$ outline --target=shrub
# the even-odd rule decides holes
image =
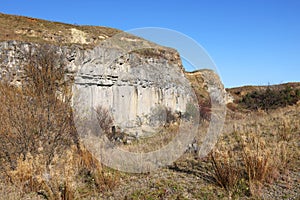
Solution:
[[[107,183],[111,188],[115,180],[109,176],[105,176],[101,175],[102,169],[100,164],[80,143],[78,139],[73,120],[73,114],[70,105],[71,97],[70,86],[71,80],[64,75],[66,71],[62,55],[58,53],[58,49],[52,46],[43,45],[29,50],[28,54],[24,55],[25,61],[22,66],[24,71],[24,75],[20,86],[15,86],[3,80],[0,83],[0,171],[1,179],[8,181],[12,184],[20,186],[21,190],[26,193],[33,192],[48,199],[72,199],[77,195],[80,200],[80,194],[76,194],[76,189],[80,188],[83,180],[75,180],[75,176],[82,169],[87,169],[93,172],[95,179],[95,186],[94,191],[100,191],[105,188]]]
[[[96,116],[97,121],[99,126],[100,126],[101,130],[98,131],[102,131],[102,132],[110,135],[112,132],[113,122],[113,118],[110,113],[109,110],[101,106],[97,106],[95,110]]]
[[[153,108],[152,107],[150,119],[150,124],[156,126],[165,126],[171,124],[171,123],[176,121],[176,116],[174,112],[172,112],[172,109],[162,105],[160,105]]]
[[[65,79],[62,61],[56,53],[57,49],[47,46],[41,46],[34,51],[30,51],[26,56],[26,62],[24,65],[24,77],[22,85],[19,87],[11,85],[8,83],[2,82],[0,86],[0,97],[2,103],[0,107],[0,141],[1,139],[0,148],[3,153],[1,157],[5,158],[6,163],[10,165],[11,169],[15,167],[15,161],[21,154],[25,160],[28,153],[34,156],[41,152],[48,157],[47,164],[50,165],[55,153],[61,152],[73,142],[77,141],[74,127],[72,123],[72,113],[69,105],[71,98],[69,90],[69,83]]]
[[[297,103],[300,99],[300,90],[298,89],[292,89],[294,88],[288,86],[283,89],[281,89],[274,87],[269,86],[264,90],[254,91],[245,95],[239,102],[243,107],[248,109],[255,110],[261,109],[266,110],[275,109],[280,107],[284,107],[288,105],[293,105]]]

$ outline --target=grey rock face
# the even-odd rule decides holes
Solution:
[[[22,64],[22,60],[24,60],[24,52],[28,51],[30,44],[26,43],[22,43],[14,41],[9,41],[5,42],[1,42],[0,45],[0,79],[6,79],[10,81],[13,84],[17,85],[21,83],[21,79],[23,78],[22,73],[23,75]]]
[[[69,72],[68,76],[73,76],[75,81],[73,87],[74,102],[80,102],[79,108],[83,114],[91,112],[98,106],[106,107],[111,113],[114,120],[114,124],[126,132],[136,135],[144,135],[156,130],[150,126],[150,120],[154,109],[161,106],[170,108],[174,112],[185,112],[185,108],[187,103],[194,100],[195,97],[188,81],[184,76],[178,53],[174,50],[165,52],[163,56],[154,56],[133,52],[124,53],[120,48],[108,44],[104,44],[91,50],[84,50],[79,47],[61,47],[60,51],[66,55],[67,67]],[[0,79],[4,79],[7,75],[13,84],[19,84],[22,77],[22,61],[25,59],[21,56],[34,44],[10,41],[0,43],[0,54],[2,61],[2,65],[7,67],[1,67]]]
[[[155,117],[161,107],[170,108],[172,112],[185,113],[187,103],[196,103],[197,101],[194,92],[185,76],[182,66],[179,54],[174,50],[158,46],[142,39],[126,35],[121,35],[120,37],[106,40],[107,42],[101,44],[93,49],[84,49],[80,46],[75,45],[71,46],[58,48],[59,53],[63,54],[66,59],[66,67],[69,73],[65,75],[74,77],[73,92],[74,100],[73,105],[81,115],[89,115],[94,112],[94,109],[100,106],[109,110],[113,118],[114,125],[123,131],[135,136],[146,136],[155,131],[158,125],[163,125],[163,117]],[[24,55],[31,47],[36,48],[37,44],[13,41],[0,42],[0,79],[8,79],[12,84],[19,85],[23,77],[22,63],[24,62]],[[231,101],[222,84],[218,76],[212,70],[203,70],[190,73],[185,72],[188,76],[199,75],[203,78],[203,85],[210,94],[210,98],[220,104],[225,104]],[[131,47],[143,47],[146,49],[135,49]]]
[[[83,56],[79,57],[77,62],[82,63],[75,76],[75,99],[79,100],[82,113],[87,112],[87,110],[101,106],[107,108],[113,115],[115,125],[118,126],[126,132],[133,135],[138,134],[144,136],[156,130],[151,121],[155,108],[164,107],[169,108],[174,112],[185,112],[185,108],[188,102],[193,100],[194,96],[188,80],[184,76],[182,69],[178,65],[163,58],[146,58],[136,53],[123,54],[117,49],[108,49],[104,47],[98,47],[88,52]]]

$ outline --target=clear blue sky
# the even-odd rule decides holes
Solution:
[[[108,0],[104,1],[96,0],[75,0],[71,1],[55,0],[48,1],[36,0],[0,0],[0,12],[10,14],[22,15],[74,24],[79,24],[107,26],[125,30],[143,27],[162,27],[176,30],[191,37],[204,47],[216,64],[223,81],[226,87],[250,85],[272,84],[295,81],[300,81],[300,1],[296,0],[193,0],[153,0],[149,1],[137,0]]]

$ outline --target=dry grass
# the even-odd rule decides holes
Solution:
[[[217,154],[213,154],[211,160],[213,168],[213,174],[217,183],[231,193],[239,193],[244,187],[244,195],[261,196],[264,187],[270,185],[275,184],[279,178],[288,176],[290,171],[299,170],[299,137],[300,129],[299,106],[295,106],[290,108],[285,108],[279,109],[268,114],[258,113],[254,113],[248,118],[233,122],[231,126],[229,121],[225,129],[225,133],[218,143],[216,148]],[[244,185],[241,185],[241,179],[242,181]],[[239,180],[236,179],[240,176]]]
[[[53,22],[27,17],[8,15],[0,13],[0,41],[6,41],[13,40],[26,42],[39,43],[43,43],[61,45],[69,45],[73,43],[72,40],[73,37],[71,29],[76,29],[85,33],[85,46],[94,46],[101,41],[107,37],[110,37],[116,34],[122,32],[116,29],[106,27],[88,26],[81,26],[61,23],[57,22]]]
[[[159,149],[168,144],[178,133],[179,127],[178,123],[175,123],[165,128],[161,128],[158,132],[149,137],[143,138],[136,140],[134,140],[131,144],[123,145],[119,146],[123,149],[131,152],[135,152],[144,153],[154,151]]]
[[[124,198],[127,194],[129,199],[196,199],[205,198],[209,199],[232,198],[251,198],[282,199],[286,195],[296,199],[299,192],[300,153],[299,146],[300,124],[300,104],[271,110],[267,113],[261,110],[256,112],[246,111],[241,112],[236,104],[228,105],[235,112],[229,112],[223,134],[210,157],[200,160],[193,158],[190,162],[184,154],[175,169],[167,169],[149,174],[135,175],[121,175],[117,172],[104,168],[75,138],[70,139],[68,134],[59,146],[46,145],[47,141],[46,136],[53,136],[58,133],[72,133],[70,127],[60,125],[66,117],[72,114],[62,108],[67,108],[61,98],[55,95],[56,86],[61,81],[43,82],[51,77],[61,78],[61,72],[53,76],[48,76],[46,68],[37,68],[32,65],[28,65],[27,72],[31,79],[31,87],[23,90],[17,87],[5,86],[1,85],[0,128],[0,135],[7,140],[0,139],[1,151],[0,164],[1,168],[0,199],[72,199],[111,198],[115,193],[117,198]],[[86,42],[93,45],[102,40],[98,35],[111,36],[119,31],[108,28],[75,26],[23,17],[19,17],[0,14],[0,41],[15,40],[29,42],[59,44],[69,45],[73,43],[68,39],[73,37],[71,29],[74,28],[85,33]],[[139,140],[130,145],[120,147],[131,151],[146,152],[152,151],[161,147],[168,143],[178,132],[178,125],[168,127],[168,128],[150,138]],[[199,99],[207,99],[208,95],[206,88],[198,88],[204,81],[199,75],[189,77]],[[249,87],[242,90],[232,90],[237,99],[258,88]],[[167,53],[163,50],[158,52],[144,51],[147,56],[155,56]],[[45,104],[31,106],[32,98],[37,103]],[[279,189],[285,192],[279,193],[271,188]],[[51,115],[52,111],[61,112],[56,115]],[[46,63],[51,63],[51,59],[45,59]],[[204,110],[204,114],[209,114],[209,110]],[[60,127],[67,128],[59,132]],[[264,196],[269,189],[268,196]],[[115,185],[121,185],[118,189]],[[299,84],[294,85],[299,88]]]
[[[26,160],[19,158],[16,170],[7,170],[5,173],[9,176],[5,176],[7,180],[2,180],[1,184],[0,197],[10,196],[13,199],[21,199],[30,196],[34,197],[37,199],[81,199],[84,197],[94,196],[104,191],[110,190],[115,187],[118,181],[118,173],[108,170],[104,170],[96,159],[94,159],[90,153],[83,149],[79,153],[76,146],[65,152],[63,156],[57,156],[51,166],[46,166],[44,161],[46,160],[40,155],[34,158],[28,154]],[[5,184],[8,187],[4,187]]]
[[[299,158],[300,154],[299,149],[300,121],[300,106],[295,105],[274,110],[267,113],[263,111],[253,112],[248,115],[242,113],[240,119],[232,118],[229,114],[224,129],[224,133],[218,142],[213,152],[209,157],[199,160],[192,157],[188,154],[183,156],[174,166],[170,168],[175,174],[170,175],[170,170],[166,170],[162,172],[156,172],[162,177],[153,177],[154,175],[145,175],[146,178],[152,177],[147,182],[159,182],[164,180],[168,175],[171,183],[177,183],[177,187],[190,189],[178,191],[173,193],[167,193],[161,188],[167,188],[167,186],[155,189],[151,185],[140,187],[136,186],[135,190],[128,193],[121,189],[115,190],[116,193],[123,191],[130,197],[129,199],[149,198],[158,199],[162,197],[168,199],[178,196],[183,197],[178,194],[184,191],[188,193],[190,199],[194,199],[207,197],[213,199],[233,199],[258,199],[262,198],[271,199],[281,199],[288,196],[296,198],[299,185],[299,175],[300,167]],[[130,175],[126,184],[135,185]],[[185,176],[182,182],[178,182],[180,175]],[[224,188],[224,193],[219,193],[218,187]],[[200,184],[197,189],[192,184]],[[207,191],[203,189],[207,187],[211,189]],[[198,183],[188,183],[192,180]],[[218,190],[218,194],[213,193]]]
[[[69,81],[65,77],[65,72],[63,63],[54,47],[46,45],[29,52],[24,68],[24,82],[20,87],[11,85],[3,80],[0,84],[0,98],[1,102],[0,109],[0,176],[2,180],[1,184],[8,184],[7,190],[1,187],[2,196],[15,196],[16,199],[21,198],[27,194],[34,194],[47,199],[80,199],[84,196],[91,196],[105,190],[111,190],[116,184],[118,177],[111,173],[104,170],[99,162],[81,144],[77,137],[75,130],[70,103]]]
[[[229,194],[231,197],[231,192],[233,192],[237,190],[238,184],[238,182],[242,175],[241,170],[239,165],[230,154],[223,154],[214,152],[211,154],[212,172],[213,176],[218,185],[224,188]]]
[[[0,200],[17,200],[15,199],[21,200],[25,199],[40,200],[45,198],[43,198],[38,196],[37,194],[33,193],[25,193],[20,186],[11,184],[12,183],[6,182],[1,181],[0,184]]]

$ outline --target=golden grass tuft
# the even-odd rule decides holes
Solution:
[[[298,139],[300,129],[299,106],[284,108],[268,113],[253,113],[244,119],[229,121],[225,127],[224,134],[220,139],[214,151],[211,156],[210,161],[212,164],[212,172],[217,184],[226,189],[231,194],[237,194],[244,188],[243,193],[254,196],[261,197],[263,188],[268,185],[274,184],[280,178],[288,176],[291,169],[298,169],[299,162],[298,161],[299,156]]]

